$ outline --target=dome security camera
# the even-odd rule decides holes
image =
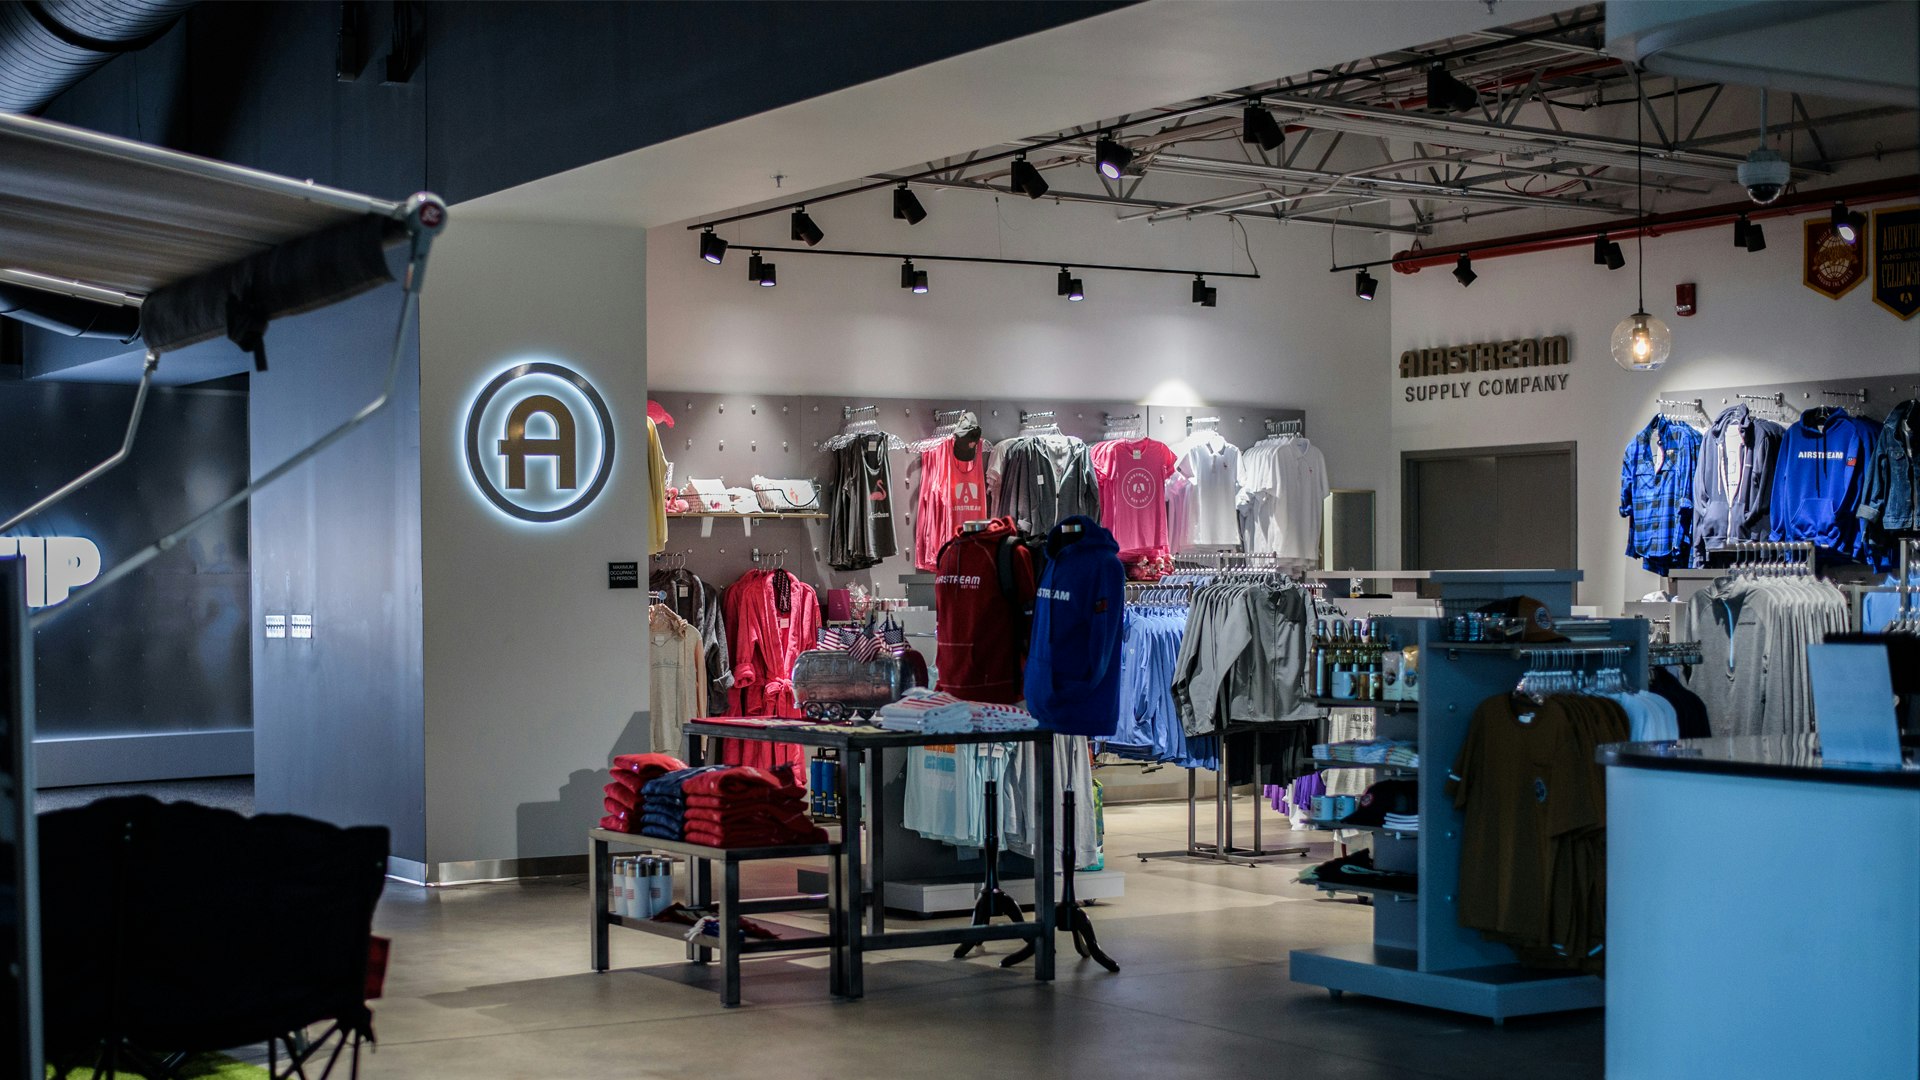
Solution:
[[[1778,199],[1791,179],[1791,169],[1787,162],[1774,151],[1761,147],[1754,150],[1737,168],[1737,177],[1754,203],[1762,205],[1770,204]]]

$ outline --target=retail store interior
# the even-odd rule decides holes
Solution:
[[[36,1077],[974,1076],[1693,1077],[1920,1078],[1920,17],[1920,4],[1493,0],[587,3],[27,3],[0,3],[0,626],[11,1072]]]

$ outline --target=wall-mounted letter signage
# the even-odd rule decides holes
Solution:
[[[1905,321],[1920,312],[1920,205],[1875,210],[1873,218],[1874,301]]]
[[[92,582],[101,570],[101,555],[96,545],[85,537],[0,537],[0,558],[18,557],[24,561],[26,602],[29,608],[47,607],[64,601],[72,590]]]
[[[562,521],[585,510],[603,490],[612,472],[615,444],[612,418],[602,397],[586,378],[565,366],[549,362],[528,362],[507,369],[486,385],[471,405],[465,431],[465,452],[471,476],[483,496],[502,512],[521,520],[543,523]]]
[[[1404,379],[1532,367],[1565,365],[1571,361],[1567,338],[1563,336],[1550,336],[1536,339],[1521,339],[1454,346],[1407,350],[1399,357],[1398,376]]]

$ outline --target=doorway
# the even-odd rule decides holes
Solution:
[[[1406,570],[1475,569],[1563,569],[1577,566],[1576,446],[1575,442],[1403,452],[1403,549]]]

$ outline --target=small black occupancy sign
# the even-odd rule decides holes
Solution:
[[[636,589],[640,588],[639,575],[639,564],[638,561],[608,562],[609,589]]]

